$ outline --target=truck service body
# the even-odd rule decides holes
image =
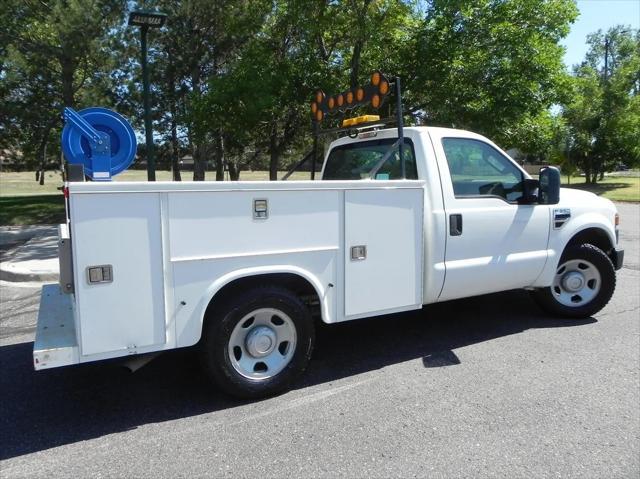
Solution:
[[[582,191],[562,189],[557,205],[523,200],[525,182],[535,181],[493,142],[472,132],[434,127],[404,127],[405,178],[397,177],[398,154],[372,178],[367,177],[371,166],[397,137],[397,129],[369,129],[335,140],[327,150],[320,181],[236,182],[68,182],[68,223],[60,226],[61,282],[43,289],[34,353],[35,369],[41,369],[199,345],[212,379],[233,395],[256,397],[282,391],[304,369],[313,345],[312,316],[333,323],[420,308],[431,303],[519,288],[530,288],[550,313],[576,317],[593,314],[607,303],[615,285],[615,270],[622,265],[623,252],[617,248],[617,214],[613,202]]]

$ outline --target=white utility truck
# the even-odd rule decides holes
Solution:
[[[241,182],[67,182],[68,222],[60,226],[61,285],[44,286],[33,356],[36,370],[198,345],[207,374],[226,392],[243,397],[260,397],[284,390],[305,370],[314,346],[314,316],[330,324],[419,308],[427,304],[519,288],[529,289],[542,308],[551,314],[573,318],[593,315],[606,305],[615,290],[615,270],[621,267],[624,252],[618,248],[618,215],[612,202],[583,191],[559,188],[559,171],[546,167],[536,181],[489,139],[467,131],[430,127],[384,128],[366,123],[328,146],[319,181]]]

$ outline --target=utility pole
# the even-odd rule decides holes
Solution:
[[[140,27],[141,39],[141,63],[143,87],[143,99],[147,165],[147,169],[148,181],[156,181],[153,136],[151,113],[150,98],[149,75],[147,63],[147,54],[148,50],[147,41],[148,28],[159,28],[163,26],[166,20],[167,15],[159,12],[141,11],[132,11],[129,16],[128,25]]]
[[[155,162],[153,138],[150,101],[149,74],[147,64],[147,39],[148,25],[143,25],[140,30],[141,38],[141,63],[143,87],[143,103],[144,113],[145,135],[148,181],[155,181]]]

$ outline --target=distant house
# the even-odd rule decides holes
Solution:
[[[523,164],[525,160],[525,155],[522,151],[517,148],[512,148],[506,151],[506,153],[514,160],[520,164]]]
[[[548,162],[541,162],[534,158],[533,161],[531,159],[527,159],[527,155],[517,148],[512,148],[506,151],[507,154],[527,171],[530,175],[537,175],[540,169],[544,166],[548,166]]]
[[[179,165],[181,171],[193,171],[194,169],[194,162],[192,154],[188,154],[183,156],[180,160]]]
[[[16,171],[20,169],[23,165],[23,158],[22,151],[18,150],[2,149],[0,152],[0,171]]]

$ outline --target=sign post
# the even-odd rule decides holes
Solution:
[[[141,39],[141,62],[143,86],[143,96],[144,116],[146,145],[147,167],[148,181],[155,181],[155,163],[150,101],[149,79],[149,75],[147,63],[147,33],[149,28],[159,28],[163,26],[168,15],[159,12],[141,11],[132,11],[129,16],[128,25],[140,27]]]

